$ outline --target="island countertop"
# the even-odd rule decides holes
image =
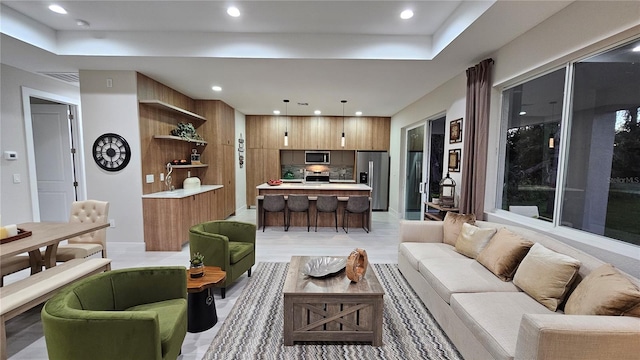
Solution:
[[[325,191],[370,191],[373,189],[366,184],[344,183],[323,183],[319,184],[315,183],[282,183],[281,185],[271,186],[266,183],[257,186],[258,191],[260,194],[260,190],[278,190],[282,191],[293,190],[302,190]]]
[[[184,198],[206,192],[211,191],[218,189],[223,188],[223,185],[202,185],[198,188],[186,189],[177,189],[173,191],[165,191],[148,194],[142,195],[142,198]]]

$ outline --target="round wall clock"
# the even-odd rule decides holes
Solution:
[[[130,161],[131,153],[130,147],[126,140],[120,135],[112,133],[107,133],[98,137],[93,144],[93,157],[98,166],[107,171],[118,171],[124,169]]]

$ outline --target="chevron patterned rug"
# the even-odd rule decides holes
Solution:
[[[289,263],[259,263],[254,270],[251,278],[205,354],[204,359],[246,360],[253,359],[380,359],[399,360],[430,359],[453,360],[462,358],[421,301],[400,273],[395,264],[372,264],[373,268],[385,290],[383,318],[383,346],[377,347],[360,343],[349,344],[297,343],[293,346],[284,346],[283,337],[283,299],[282,290]]]

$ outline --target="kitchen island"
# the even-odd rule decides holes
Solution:
[[[311,227],[315,226],[316,209],[315,200],[318,195],[333,195],[338,196],[338,227],[342,227],[343,216],[348,197],[352,195],[362,195],[371,197],[371,188],[365,184],[343,183],[283,183],[277,186],[271,186],[266,183],[261,184],[256,187],[258,195],[257,200],[256,223],[259,229],[262,225],[262,200],[265,195],[281,194],[287,196],[291,194],[300,195],[308,195],[310,199],[310,205],[309,214]],[[283,226],[282,213],[267,213],[265,218],[266,226]],[[306,213],[291,213],[291,226],[298,227],[306,227]],[[330,214],[321,213],[318,219],[318,227],[334,227],[334,217]],[[350,215],[349,224],[349,228],[355,228],[362,227],[362,217],[358,214]],[[371,230],[371,202],[365,218],[367,222],[366,227]]]

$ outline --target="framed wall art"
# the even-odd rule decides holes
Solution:
[[[451,121],[450,126],[450,138],[449,140],[450,144],[453,143],[458,143],[462,141],[462,118],[459,119]]]
[[[453,149],[449,151],[448,170],[451,172],[460,172],[460,158],[461,150],[459,149]]]

